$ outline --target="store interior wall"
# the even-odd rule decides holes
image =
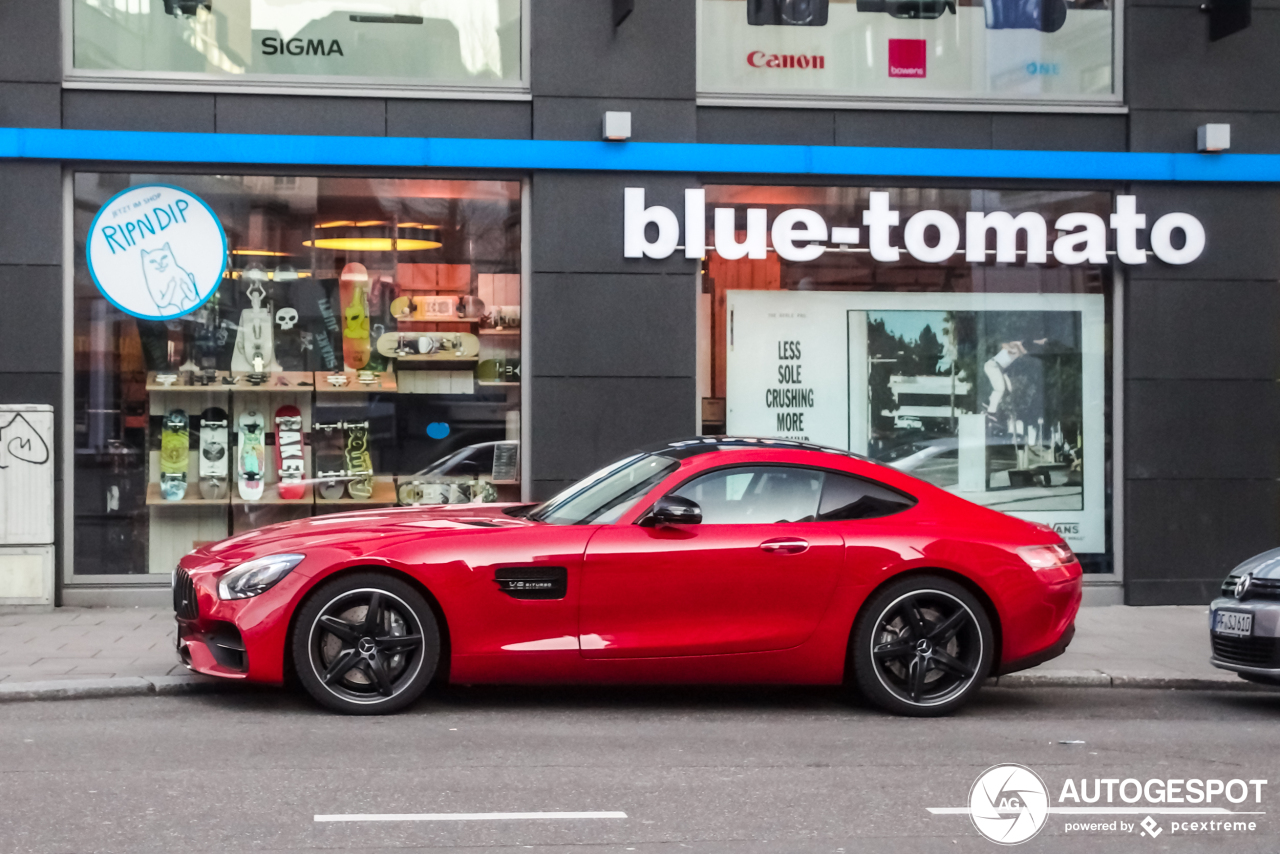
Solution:
[[[604,109],[631,110],[635,140],[1028,149],[1193,151],[1197,124],[1230,122],[1234,152],[1280,153],[1279,8],[1257,5],[1249,29],[1209,43],[1207,17],[1195,5],[1167,0],[1129,0],[1124,13],[1126,115],[696,107],[694,4],[677,0],[647,0],[615,31],[607,5],[594,0],[540,0],[532,14],[531,102],[71,90],[61,88],[59,3],[0,4],[0,126],[175,131],[564,139],[598,139]],[[1280,458],[1274,435],[1280,356],[1277,350],[1280,192],[1267,186],[1135,186],[1139,195],[1200,216],[1210,235],[1206,256],[1185,271],[1153,263],[1131,275],[1126,316],[1126,580],[1130,603],[1203,603],[1234,561],[1280,542]],[[535,348],[532,360],[534,493],[541,496],[636,445],[695,429],[695,267],[685,260],[622,263],[621,188],[641,177],[656,201],[672,206],[693,178],[545,173],[534,178],[533,281]],[[0,294],[21,293],[22,310],[0,312],[0,402],[61,402],[61,164],[6,162],[0,173]]]

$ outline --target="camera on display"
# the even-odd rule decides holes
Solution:
[[[753,26],[791,25],[796,26],[826,26],[828,18],[828,0],[747,0],[748,23]]]
[[[886,13],[895,18],[906,19],[937,19],[947,11],[956,14],[956,5],[954,0],[857,0],[856,8],[859,13]]]

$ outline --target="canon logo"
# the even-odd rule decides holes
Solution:
[[[747,59],[749,65],[756,68],[780,68],[825,69],[825,56],[791,55],[767,54],[762,51],[757,50],[749,53]]]

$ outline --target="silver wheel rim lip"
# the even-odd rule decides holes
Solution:
[[[882,609],[876,620],[870,641],[871,665],[880,684],[897,699],[915,707],[925,708],[943,705],[951,701],[970,686],[980,675],[979,669],[975,668],[974,675],[957,685],[944,696],[930,701],[914,701],[908,696],[903,696],[898,689],[887,682],[874,656],[877,635],[886,615],[896,606],[905,599],[927,593],[945,597],[951,600],[964,609],[978,630],[978,662],[980,666],[985,654],[985,643],[980,626],[972,609],[955,595],[933,588],[925,588],[902,594]]]
[[[387,590],[376,588],[358,588],[340,594],[332,599],[320,610],[310,628],[308,635],[308,657],[311,668],[321,686],[331,695],[345,701],[361,705],[375,705],[393,700],[401,694],[406,686],[416,679],[421,669],[426,648],[425,632],[418,615],[403,599]],[[418,655],[411,674],[407,670],[390,696],[379,696],[368,699],[360,699],[351,692],[340,693],[324,681],[323,672],[318,670],[315,652],[317,630],[323,631],[319,624],[320,618],[325,615],[334,604],[355,594],[375,592],[394,600],[403,608],[404,614],[412,618],[417,625],[418,634],[423,637],[422,654]]]

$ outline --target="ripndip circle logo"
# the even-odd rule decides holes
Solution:
[[[993,842],[1008,845],[1021,843],[1033,838],[1045,824],[1049,809],[1049,799],[1047,789],[1041,778],[1031,769],[1015,764],[1001,764],[988,769],[977,778],[970,792],[969,809],[972,822],[979,833]]]

